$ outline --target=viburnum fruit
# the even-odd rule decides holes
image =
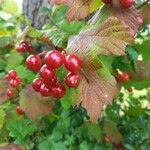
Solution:
[[[11,79],[10,81],[10,85],[15,88],[18,87],[19,83],[20,85],[21,79],[18,77],[14,78],[16,79]]]
[[[104,2],[102,3],[108,4],[112,4],[112,0],[101,0]]]
[[[80,58],[75,55],[69,55],[65,57],[65,65],[66,69],[72,72],[76,72],[80,70],[81,68],[81,62]]]
[[[30,55],[26,60],[26,67],[31,71],[38,71],[41,67],[42,63],[41,58],[37,55]]]
[[[12,97],[13,95],[13,91],[11,89],[7,89],[7,93],[6,93],[8,97]]]
[[[120,73],[117,73],[116,76],[116,80],[119,82],[125,82],[129,81],[129,77],[128,73],[124,72]]]
[[[65,82],[68,87],[73,88],[77,87],[80,81],[80,77],[79,74],[70,72],[71,73],[68,73],[66,77]]]
[[[16,109],[16,113],[20,115],[23,115],[25,113],[23,109],[24,108],[22,108],[19,106],[17,106]]]
[[[64,58],[65,59],[63,54],[56,50],[55,50],[48,52],[45,56],[45,63],[48,67],[56,69],[54,68],[58,68],[62,66],[64,62]]]
[[[33,89],[38,92],[39,92],[42,84],[43,84],[43,80],[38,78],[37,78],[33,80],[32,85]]]
[[[51,89],[51,92],[54,97],[58,99],[63,97],[65,95],[66,91],[66,89],[64,85],[60,84],[55,86],[54,85]]]
[[[44,83],[47,87],[51,88],[49,87],[53,86],[57,85],[58,80],[57,82],[57,77],[56,76],[50,80],[44,79]]]
[[[51,94],[51,92],[49,88],[47,88],[45,84],[42,84],[40,88],[40,94],[45,97],[49,97]]]
[[[18,45],[16,47],[17,52],[21,53],[30,52],[30,53],[33,52],[33,48],[31,44],[30,45],[27,41],[23,41]]]
[[[127,8],[131,7],[134,3],[134,0],[120,0],[120,3],[122,7]]]
[[[40,73],[41,77],[45,80],[52,80],[55,76],[55,70],[54,69],[50,69],[47,65],[43,65],[41,69],[40,68]]]
[[[16,71],[12,70],[10,70],[6,76],[7,81],[8,80],[14,79],[18,76],[17,75]]]

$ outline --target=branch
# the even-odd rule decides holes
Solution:
[[[144,6],[148,4],[150,1],[150,0],[147,0],[135,8],[139,9]]]

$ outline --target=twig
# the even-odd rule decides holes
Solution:
[[[135,8],[139,9],[144,6],[148,4],[150,1],[150,0],[147,0]]]

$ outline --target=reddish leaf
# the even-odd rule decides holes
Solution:
[[[46,98],[42,97],[39,93],[35,92],[30,85],[27,85],[22,91],[20,94],[20,104],[21,106],[24,110],[26,115],[31,118],[34,119],[35,119],[40,115],[45,115],[49,114],[54,106],[54,102],[53,102],[52,98]]]
[[[115,5],[111,6],[105,6],[100,9],[97,12],[91,19],[89,22],[91,24],[93,24],[101,22],[105,20],[109,17],[114,16],[116,17],[127,26],[130,28],[130,31],[132,35],[135,35],[137,32],[142,22],[142,20],[138,14],[136,9],[133,7],[132,7],[128,9],[127,9],[120,7],[115,7],[117,4],[114,6]]]
[[[85,109],[86,109],[91,121],[94,122],[97,120],[100,115],[100,113],[104,104],[111,104],[114,96],[115,95],[117,90],[116,83],[116,82],[113,76],[110,75],[109,72],[103,69],[99,69],[98,71],[85,71],[84,73],[86,76],[86,78],[83,76],[80,84],[78,88],[79,98],[78,97],[79,104],[80,102]],[[88,78],[88,82],[87,80]]]
[[[137,61],[136,64],[136,72],[130,72],[131,79],[137,81],[142,81],[148,78],[150,78],[150,63],[147,63],[143,61]]]
[[[4,147],[0,147],[0,150],[25,150],[23,146],[19,146],[15,144],[8,144],[8,145]]]
[[[79,33],[79,35],[73,36],[69,39],[67,50],[68,53],[75,53],[78,57],[79,55],[80,59],[84,62],[83,67],[88,67],[86,68],[93,67],[95,69],[99,68],[101,66],[97,66],[97,60],[95,63],[95,60],[96,56],[100,54],[105,55],[125,55],[125,48],[127,44],[135,42],[134,41],[134,37],[130,34],[129,29],[129,28],[123,25],[122,24],[117,18],[113,17],[111,17],[101,24],[97,25],[96,27],[90,26],[92,27],[88,29]]]
[[[95,1],[96,0],[47,0],[51,3],[49,4],[59,4],[57,5],[66,4],[68,6],[67,17],[68,21],[79,20],[84,18],[88,16],[88,14],[92,13],[91,12],[91,8],[92,10],[93,11],[98,8],[97,7],[96,5],[94,8],[92,8],[91,7]]]

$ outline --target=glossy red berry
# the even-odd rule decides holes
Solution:
[[[67,74],[65,81],[67,86],[71,88],[74,88],[78,86],[80,81],[80,77],[79,74],[73,73],[72,74],[71,72]]]
[[[22,45],[17,45],[16,48],[17,52],[22,53],[26,52],[27,50],[27,46],[24,44],[20,44]]]
[[[81,62],[80,58],[75,55],[69,55],[65,57],[65,65],[66,69],[72,72],[76,72],[80,70],[81,66]]]
[[[38,71],[40,68],[42,63],[41,58],[37,55],[30,55],[26,60],[26,64],[27,68],[31,71]]]
[[[12,97],[13,95],[13,91],[11,89],[7,89],[7,93],[6,93],[8,97]]]
[[[45,56],[45,63],[48,67],[56,69],[54,68],[58,68],[63,65],[64,62],[64,58],[65,59],[63,54],[56,50],[55,50],[48,52]]]
[[[120,3],[122,7],[127,8],[131,7],[134,3],[134,0],[120,0]]]
[[[20,115],[23,115],[25,113],[23,109],[24,108],[22,108],[19,106],[17,106],[16,109],[16,113]]]
[[[49,97],[51,94],[51,92],[49,88],[47,88],[45,84],[42,84],[40,90],[40,94],[45,97]]]
[[[47,65],[43,65],[41,69],[40,68],[40,73],[41,77],[45,80],[52,80],[55,76],[55,70],[54,69],[50,69]]]
[[[122,73],[117,73],[116,76],[116,80],[119,82],[125,82],[129,81],[129,77],[128,73],[124,73],[126,72]]]
[[[16,71],[12,70],[10,70],[7,75],[8,76],[6,76],[8,80],[14,79],[18,76],[17,75]]]
[[[112,4],[112,0],[101,0],[104,2],[102,3],[108,4]]]
[[[57,85],[57,77],[55,77],[50,80],[45,79],[44,82],[44,84],[47,85],[45,86],[49,88],[53,86]]]
[[[58,99],[63,97],[64,96],[66,92],[66,87],[65,89],[64,85],[60,84],[55,86],[54,86],[51,88],[51,92],[54,97]]]
[[[38,92],[39,92],[42,84],[43,84],[43,80],[38,78],[37,78],[33,80],[32,85],[33,89]]]
[[[18,87],[21,81],[20,78],[15,78],[17,79],[11,79],[10,82],[10,86],[15,88]]]

